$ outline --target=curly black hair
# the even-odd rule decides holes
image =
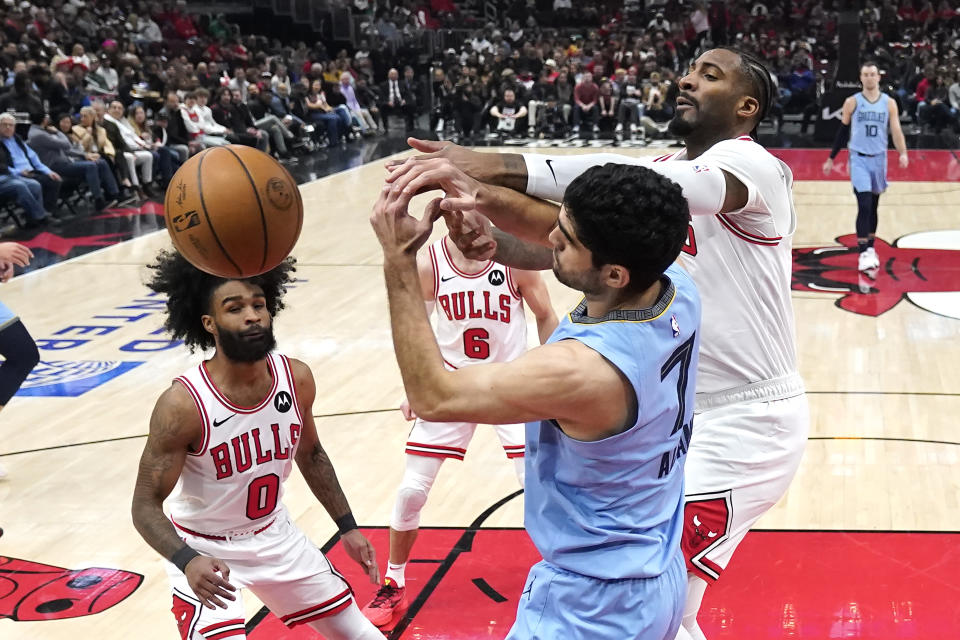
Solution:
[[[211,312],[211,297],[214,290],[230,280],[209,274],[196,268],[176,251],[160,250],[155,262],[146,266],[154,272],[146,285],[153,291],[167,296],[167,313],[163,328],[175,339],[182,339],[192,353],[196,348],[207,349],[215,346],[215,338],[202,326],[201,317]],[[292,274],[296,270],[294,258],[288,257],[279,265],[266,273],[242,280],[259,287],[263,290],[268,311],[274,317],[285,307],[282,298],[293,279]]]
[[[611,163],[590,168],[570,183],[565,192],[563,203],[574,224],[577,238],[592,254],[594,266],[599,267],[605,264],[616,264],[626,267],[630,273],[629,291],[640,291],[652,285],[677,258],[687,238],[690,218],[688,204],[679,185],[651,169],[642,166]]]

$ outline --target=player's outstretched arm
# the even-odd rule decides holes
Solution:
[[[514,270],[512,273],[522,298],[533,313],[536,319],[540,343],[544,345],[558,325],[557,315],[552,306],[548,290],[540,274],[532,271]]]
[[[374,585],[380,582],[374,547],[358,528],[346,497],[340,485],[331,461],[320,443],[312,413],[312,406],[316,393],[315,382],[310,368],[300,360],[291,359],[290,363],[303,422],[295,460],[310,489],[337,525],[345,551],[350,557],[361,565]]]
[[[537,348],[508,364],[478,365],[451,372],[446,370],[423,306],[416,265],[416,251],[427,238],[418,224],[406,211],[406,201],[390,191],[382,191],[370,219],[384,251],[384,267],[395,352],[411,409],[424,419],[442,421],[462,420],[497,424],[555,418],[567,434],[579,439],[594,440],[622,430],[636,403],[634,392],[622,374],[596,352],[577,342],[566,341]],[[423,219],[434,220],[439,204],[439,198],[428,205]]]
[[[203,428],[193,400],[181,384],[175,382],[160,397],[151,416],[150,429],[140,463],[133,497],[132,514],[134,525],[146,542],[165,558],[177,566],[186,576],[193,591],[205,606],[227,608],[222,599],[235,600],[235,587],[228,582],[230,568],[219,559],[203,556],[184,543],[163,511],[162,504],[173,489],[181,473],[188,450],[192,444],[202,440]]]

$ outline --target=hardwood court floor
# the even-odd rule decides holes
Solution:
[[[794,191],[800,217],[795,249],[817,249],[819,279],[799,276],[794,282],[801,369],[811,394],[811,441],[790,493],[759,522],[759,528],[812,533],[790,540],[800,557],[818,554],[821,531],[960,532],[960,470],[954,417],[960,413],[960,311],[960,238],[960,188],[951,182],[894,182],[881,200],[879,235],[886,241],[933,230],[880,254],[885,268],[875,281],[860,282],[854,268],[856,258],[834,240],[853,231],[855,204],[848,181],[813,179],[826,151],[788,152],[798,178]],[[169,240],[161,231],[14,279],[0,290],[4,303],[18,312],[42,348],[43,364],[1,415],[0,455],[11,476],[0,484],[0,555],[72,569],[101,567],[126,570],[146,577],[129,598],[97,615],[61,620],[25,621],[0,620],[3,639],[176,638],[163,563],[132,528],[128,504],[153,402],[174,377],[199,359],[160,334],[162,302],[147,295],[144,264]],[[372,527],[388,525],[403,462],[403,444],[409,427],[397,410],[403,392],[392,351],[379,248],[366,219],[385,172],[378,161],[303,186],[306,220],[297,249],[299,283],[287,295],[288,308],[275,319],[280,350],[307,361],[316,375],[318,392],[314,410],[321,439],[330,453],[358,521]],[[479,429],[465,462],[445,465],[423,513],[424,526],[465,527],[490,506],[517,489],[513,473],[492,433]],[[319,545],[329,540],[335,528],[296,472],[288,482],[285,501],[297,522]],[[495,510],[484,527],[522,527],[522,498]],[[701,619],[717,635],[725,627],[718,620],[731,610],[719,593],[708,597]],[[0,616],[30,617],[15,609],[27,586],[8,594],[0,576]],[[516,594],[505,592],[504,620],[473,637],[502,637],[514,611]],[[546,273],[555,307],[562,312],[578,300]],[[917,612],[950,620],[937,603],[919,603],[930,591],[917,587]],[[944,539],[923,538],[909,543],[935,555]],[[781,572],[796,559],[786,554],[770,557]],[[913,162],[926,171],[935,160],[915,152]],[[784,611],[782,601],[761,602],[754,609]],[[249,620],[261,607],[249,593],[245,600]],[[903,567],[906,559],[881,557],[881,562]],[[822,617],[836,617],[836,609],[824,603]],[[378,537],[381,564],[388,550]],[[893,267],[903,262],[912,280]],[[957,590],[946,586],[943,599]]]

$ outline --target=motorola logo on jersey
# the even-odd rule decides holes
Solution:
[[[837,237],[838,245],[797,249],[793,250],[792,290],[840,294],[835,303],[837,307],[856,314],[876,317],[895,307],[904,299],[929,312],[960,320],[960,237],[960,229],[914,233],[900,237],[891,244],[877,238],[874,245],[881,262],[879,269],[860,273],[857,268],[858,251],[855,234]]]
[[[491,285],[497,286],[502,285],[505,281],[505,275],[501,270],[497,269],[493,269],[488,276],[488,280]]]
[[[292,405],[292,397],[285,391],[280,391],[275,395],[273,403],[276,410],[282,413],[288,412]]]

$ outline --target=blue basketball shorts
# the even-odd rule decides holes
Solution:
[[[654,578],[614,580],[602,580],[567,571],[545,561],[539,562],[531,568],[520,599],[516,620],[506,640],[670,640],[674,640],[681,622],[687,587],[687,574],[679,548],[667,571]]]
[[[4,328],[10,324],[17,320],[18,316],[14,312],[1,302],[0,303],[0,329]]]
[[[887,156],[886,152],[873,156],[863,156],[851,150],[849,162],[851,182],[855,191],[862,192],[883,193],[887,187]]]

